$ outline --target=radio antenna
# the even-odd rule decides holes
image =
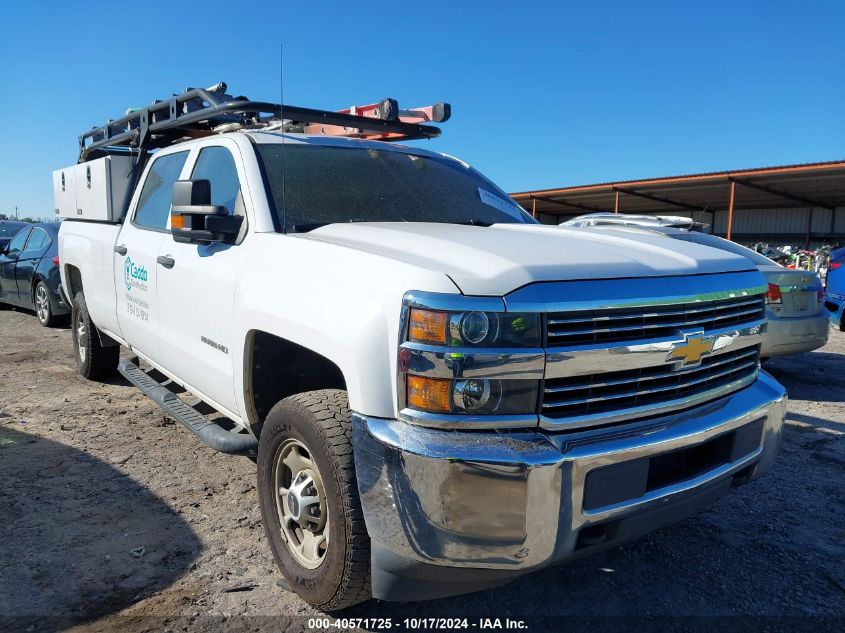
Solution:
[[[283,75],[283,45],[284,44],[280,43],[280,119],[282,123],[284,120],[284,116],[283,112],[284,106]],[[282,126],[282,130],[284,133],[284,129]],[[283,139],[284,141],[284,134]]]
[[[281,225],[283,234],[287,232],[286,217],[285,182],[285,171],[284,164],[285,156],[284,152],[285,136],[284,116],[283,61],[283,43],[280,42],[280,106],[279,110],[280,116],[280,129],[282,137],[281,141],[282,149],[282,171],[281,175],[282,201],[282,207],[281,211],[282,217]]]
[[[692,218],[692,224],[686,229],[691,232],[698,223],[699,218],[702,218],[704,214],[709,211],[709,204],[703,208],[698,209]],[[711,234],[714,227],[711,224],[710,229]]]

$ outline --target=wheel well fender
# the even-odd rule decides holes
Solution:
[[[33,276],[31,284],[30,295],[31,300],[35,303],[35,293],[37,286],[40,281],[46,281],[46,280],[42,273],[36,272]]]
[[[77,267],[70,265],[66,265],[64,278],[66,282],[62,287],[63,294],[69,308],[73,311],[74,299],[77,293],[83,291],[83,285],[81,273]],[[114,347],[119,346],[119,343],[99,330],[99,328],[94,328],[99,339],[101,346],[106,347]]]
[[[65,297],[68,301],[68,305],[72,305],[75,295],[83,289],[82,277],[79,269],[72,265],[65,265],[65,275],[66,285],[64,288]]]
[[[247,334],[244,352],[244,393],[248,419],[253,424],[263,421],[270,409],[280,400],[296,393],[332,388],[346,390],[347,382],[341,369],[334,361],[308,348],[286,339],[260,330],[252,330]]]

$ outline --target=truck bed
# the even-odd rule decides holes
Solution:
[[[62,284],[67,299],[72,303],[75,292],[73,267],[77,267],[85,281],[87,306],[92,318],[99,328],[107,333],[120,336],[116,310],[117,289],[115,282],[114,260],[115,256],[114,248],[120,229],[120,224],[85,221],[64,220],[59,231],[59,247]],[[73,262],[73,266],[67,265],[66,262]]]

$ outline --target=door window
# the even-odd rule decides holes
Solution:
[[[212,205],[225,207],[230,215],[233,214],[240,190],[240,186],[236,166],[231,153],[228,149],[218,146],[213,146],[202,149],[197,159],[191,178],[193,180],[206,179],[210,181]]]
[[[42,229],[38,228],[34,228],[31,233],[29,238],[27,241],[25,249],[27,251],[38,251],[49,245],[50,241],[49,235]]]
[[[30,231],[29,229],[24,229],[15,236],[9,244],[7,251],[9,254],[18,253],[22,251],[23,249]]]
[[[170,213],[173,183],[177,181],[188,155],[188,150],[155,158],[149,171],[142,190],[134,218],[134,223],[142,227],[165,231]]]

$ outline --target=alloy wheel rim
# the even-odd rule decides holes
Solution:
[[[324,560],[328,549],[330,523],[322,478],[307,448],[298,440],[289,437],[281,446],[273,466],[274,495],[281,533],[291,554],[298,563],[309,570],[320,566]]]
[[[87,330],[84,321],[78,319],[75,328],[79,358],[81,363],[85,363],[87,352]]]
[[[42,323],[46,322],[49,318],[50,311],[49,308],[49,303],[46,289],[44,285],[40,284],[36,290],[36,312],[39,319]]]

